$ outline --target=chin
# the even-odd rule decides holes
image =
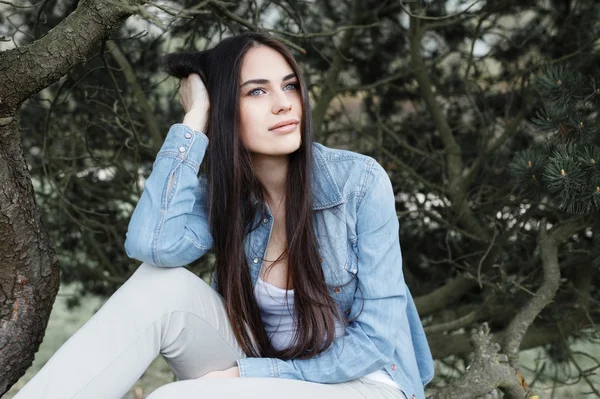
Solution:
[[[279,156],[288,155],[298,150],[301,145],[301,141],[300,134],[289,134],[267,139],[252,143],[253,145],[249,146],[248,150],[253,153],[274,156]]]

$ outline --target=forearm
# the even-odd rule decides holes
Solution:
[[[195,131],[205,133],[206,135],[206,129],[207,123],[206,116],[198,109],[191,109],[185,116],[182,123],[183,124],[189,127]]]
[[[125,243],[126,252],[130,257],[159,266],[179,266],[187,264],[201,256],[211,247],[212,241],[206,215],[205,186],[199,187],[198,171],[207,147],[208,139],[203,133],[195,132],[181,124],[175,124],[171,128],[153,166],[152,172],[145,183],[145,188],[131,217]]]

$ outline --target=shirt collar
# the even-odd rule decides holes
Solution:
[[[312,148],[312,182],[313,204],[313,210],[317,210],[329,208],[343,203],[342,195],[334,179],[328,164],[322,152],[322,148],[323,146],[317,143],[313,143]]]
[[[312,187],[313,201],[312,210],[321,210],[336,206],[344,202],[342,195],[333,177],[332,173],[322,152],[322,145],[313,142],[312,149]],[[258,202],[257,198],[253,198],[251,203],[255,206]]]

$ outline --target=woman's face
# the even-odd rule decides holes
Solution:
[[[277,156],[290,154],[298,149],[301,143],[301,130],[302,102],[298,80],[291,67],[280,53],[268,46],[262,45],[250,48],[244,56],[241,69],[240,104],[241,128],[242,140],[246,148],[255,155],[259,154]],[[287,121],[293,123],[278,129],[274,125]]]

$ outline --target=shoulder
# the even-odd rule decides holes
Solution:
[[[391,185],[388,174],[383,167],[377,160],[370,156],[349,150],[332,148],[316,142],[313,145],[313,157],[316,162],[317,173],[322,174],[329,173],[337,186],[346,198],[349,196],[363,196],[374,186],[385,185],[383,186]]]
[[[312,146],[313,152],[320,154],[328,163],[333,163],[337,162],[346,163],[360,163],[367,164],[371,163],[376,162],[374,158],[360,153],[348,150],[329,147],[317,142],[313,142]]]

